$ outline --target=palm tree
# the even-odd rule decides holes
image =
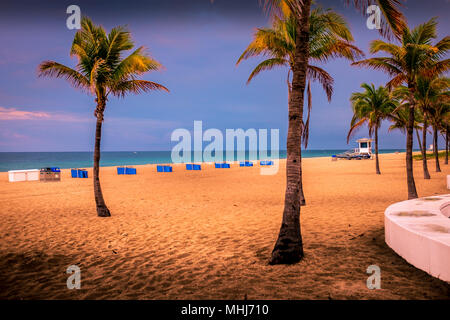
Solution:
[[[109,95],[123,97],[128,93],[139,93],[154,90],[169,90],[163,86],[154,82],[136,79],[137,76],[153,70],[159,70],[161,65],[145,53],[145,47],[139,47],[126,57],[123,57],[124,52],[133,49],[134,45],[130,32],[123,27],[113,28],[108,35],[101,26],[97,26],[88,18],[82,18],[81,28],[75,35],[72,45],[70,55],[77,57],[78,63],[74,69],[53,61],[45,61],[40,64],[38,70],[40,76],[63,78],[69,81],[74,87],[90,93],[95,96],[96,106],[94,114],[97,120],[96,125],[93,172],[94,192],[98,217],[110,217],[110,212],[105,203],[102,192],[99,177],[100,148],[102,124],[104,119],[104,113]]]
[[[368,126],[370,138],[374,133],[375,139],[376,170],[376,174],[381,174],[379,166],[378,146],[379,142],[378,135],[378,131],[383,120],[390,118],[391,113],[397,108],[398,103],[391,96],[387,88],[380,86],[377,90],[373,84],[362,83],[361,87],[366,91],[353,93],[350,99],[352,103],[353,116],[351,122],[347,138],[347,144],[350,138],[356,131],[358,129],[365,124]]]
[[[386,84],[390,89],[406,83],[409,91],[409,111],[407,131],[406,156],[406,163],[408,194],[409,199],[417,198],[417,193],[413,173],[412,153],[413,141],[414,116],[416,103],[415,98],[415,94],[417,90],[417,78],[420,73],[426,70],[428,74],[437,75],[446,71],[450,64],[449,60],[440,61],[440,58],[444,56],[450,47],[450,37],[446,37],[434,45],[431,44],[432,40],[436,38],[436,22],[434,18],[427,22],[418,26],[412,30],[406,27],[404,28],[400,45],[385,42],[381,40],[372,41],[370,48],[371,53],[385,52],[389,56],[372,58],[353,63],[353,65],[370,67],[376,70],[382,70],[393,78]]]
[[[433,149],[435,158],[436,168],[436,172],[441,172],[439,161],[438,152],[439,152],[438,145],[438,131],[440,130],[444,131],[447,125],[445,120],[450,113],[450,107],[449,100],[450,92],[448,91],[450,83],[450,78],[435,78],[433,79],[425,78],[421,81],[425,83],[424,86],[429,86],[429,102],[430,104],[429,113],[433,130]]]
[[[417,104],[416,112],[414,116],[415,120],[415,129],[414,127],[416,133],[418,142],[422,156],[422,162],[424,177],[424,179],[429,179],[431,178],[429,173],[427,161],[427,139],[428,127],[429,105],[428,92],[425,86],[418,84],[417,89],[414,97]],[[401,106],[403,110],[409,110],[410,103],[409,100],[409,89],[405,86],[399,86],[393,91],[394,96],[402,102]],[[420,139],[419,130],[419,126],[416,125],[418,122],[422,123],[422,140]],[[404,119],[408,120],[408,115],[404,115],[401,113]],[[406,133],[407,127],[407,123],[405,123],[404,129],[404,133]],[[400,113],[397,114],[400,116]]]
[[[409,114],[408,107],[404,104],[398,106],[390,115],[388,119],[392,122],[391,126],[388,129],[389,132],[396,130],[400,130],[404,134],[406,134],[408,123],[408,118]],[[417,109],[415,115],[414,129],[416,132],[418,141],[422,152],[423,145],[422,145],[419,133],[418,132],[423,129],[420,125],[420,118],[421,116]]]
[[[282,12],[288,12],[294,15],[297,21],[295,42],[294,63],[292,70],[291,92],[289,100],[287,147],[286,172],[287,179],[283,215],[280,231],[269,264],[289,264],[299,262],[303,257],[303,245],[300,224],[300,209],[301,205],[300,196],[302,187],[301,182],[301,148],[303,124],[303,109],[310,49],[309,45],[310,15],[312,0],[261,0],[264,4],[265,10],[273,15]],[[401,0],[377,0],[383,14],[383,26],[380,31],[386,34],[391,30],[398,37],[406,21],[397,7]],[[352,1],[359,9],[363,9],[367,4],[371,4],[372,0],[354,0]]]
[[[445,107],[445,97],[447,93],[449,85],[449,78],[441,78],[437,77],[433,78],[422,75],[417,78],[417,85],[416,100],[424,115],[424,118],[430,118],[433,129],[433,142],[436,160],[436,172],[440,172],[439,162],[436,149],[438,148],[437,142],[438,132],[447,111]],[[427,125],[425,121],[424,126]]]
[[[334,79],[327,71],[311,63],[325,62],[332,58],[345,58],[353,61],[359,57],[363,56],[363,52],[349,42],[354,40],[346,22],[343,17],[329,9],[317,8],[311,11],[310,22],[310,53],[307,76],[308,113],[302,136],[303,143],[306,149],[308,143],[309,133],[310,113],[312,108],[311,81],[316,81],[321,84],[329,101],[331,101]],[[244,60],[260,55],[269,57],[257,65],[248,78],[247,85],[260,72],[278,67],[287,67],[289,71],[287,76],[288,96],[290,97],[292,89],[290,75],[293,71],[294,62],[296,31],[296,18],[287,12],[287,16],[275,16],[271,28],[257,29],[250,44],[237,61],[237,65]],[[306,203],[303,193],[303,188],[300,189],[301,206]]]

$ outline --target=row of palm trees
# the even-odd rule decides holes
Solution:
[[[400,86],[391,91],[385,86],[376,87],[372,84],[363,83],[361,86],[365,91],[353,93],[351,98],[353,114],[347,138],[347,143],[353,134],[364,125],[368,126],[370,136],[375,138],[376,173],[381,174],[379,165],[378,150],[379,143],[378,132],[383,120],[388,120],[392,122],[389,131],[400,130],[405,134],[408,126],[410,102],[408,87]],[[446,142],[446,164],[448,164],[448,132],[450,116],[449,92],[450,79],[446,77],[429,78],[421,76],[417,80],[417,91],[414,96],[416,106],[414,124],[414,128],[422,155],[424,179],[430,179],[426,155],[428,126],[431,126],[433,135],[433,148],[436,166],[436,172],[441,172],[438,151],[438,136],[440,131]],[[418,132],[422,130],[422,138]]]
[[[335,13],[312,8],[313,0],[264,0],[264,7],[270,13],[272,20],[271,28],[257,29],[252,42],[240,57],[238,63],[254,55],[265,55],[269,58],[257,66],[250,76],[248,82],[259,72],[283,65],[288,66],[288,84],[289,100],[286,172],[287,179],[284,210],[280,231],[271,256],[269,264],[288,264],[300,261],[304,257],[300,223],[301,206],[306,204],[303,192],[301,154],[302,143],[306,146],[308,137],[309,115],[312,107],[310,85],[311,81],[319,81],[323,86],[330,100],[332,92],[332,77],[322,69],[319,77],[312,63],[326,61],[331,58],[342,57],[353,61],[353,65],[367,67],[384,71],[391,77],[386,89],[379,89],[385,94],[402,85],[406,85],[406,94],[402,101],[403,107],[394,109],[404,122],[407,135],[406,160],[408,198],[417,198],[417,193],[414,180],[412,160],[413,132],[416,124],[415,117],[417,110],[415,95],[418,91],[418,77],[422,75],[435,78],[447,71],[449,66],[448,60],[442,60],[449,48],[449,38],[447,37],[435,44],[431,43],[436,37],[436,23],[434,19],[412,30],[409,29],[405,18],[398,8],[404,0],[346,0],[364,13],[367,6],[376,3],[383,13],[380,34],[390,40],[395,38],[400,45],[379,40],[372,41],[370,53],[386,52],[389,56],[355,61],[364,54],[358,48],[351,44],[352,38],[344,19]],[[395,104],[391,99],[382,99],[381,110],[377,110],[367,118],[363,113],[365,109],[363,98],[355,94],[352,99],[356,113],[351,127],[362,121],[368,121],[370,132],[374,133],[378,145],[378,129],[381,123],[380,114]],[[305,91],[307,96],[308,104],[306,123],[304,119],[304,109]],[[378,91],[374,87],[366,86],[374,95]],[[377,155],[377,172],[381,172]]]

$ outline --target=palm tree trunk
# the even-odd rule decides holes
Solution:
[[[438,131],[436,126],[433,126],[433,146],[435,158],[436,166],[436,172],[441,172],[439,161],[439,157],[438,142]]]
[[[303,127],[303,120],[302,122],[305,89],[309,54],[309,20],[311,0],[303,0],[302,13],[300,22],[297,26],[297,32],[296,47],[294,61],[292,87],[291,96],[289,100],[289,122],[287,142],[287,151],[286,170],[287,182],[285,194],[285,201],[282,222],[278,238],[272,253],[269,264],[289,264],[299,262],[303,257],[303,246],[301,234],[300,219],[300,197],[302,184],[301,183],[301,139]]]
[[[303,190],[302,179],[302,168],[300,165],[300,204],[301,206],[305,206],[306,205],[306,201]],[[292,86],[289,79],[290,72],[289,71],[287,79],[288,91],[288,101],[290,101],[291,95]],[[300,159],[301,157],[301,147],[300,149]]]
[[[376,125],[375,130],[375,146],[376,164],[376,174],[381,174],[379,164],[378,146],[378,128]]]
[[[449,143],[449,138],[448,140],[449,136],[448,130],[449,128],[447,124],[446,127],[446,131],[445,129],[446,138],[445,136],[446,144],[446,153],[445,164],[448,165],[448,159]]]
[[[302,165],[300,165],[300,179],[299,186],[300,206],[305,206],[306,204],[306,200],[304,195],[302,179],[303,178],[302,173]],[[302,156],[301,151],[301,145],[300,147],[300,164],[301,162]]]
[[[422,136],[422,147],[421,145],[422,157],[423,167],[424,179],[430,179],[430,176],[427,164],[426,143],[427,145],[427,128],[428,124],[427,123],[427,118],[425,114],[424,116],[424,120]]]
[[[419,131],[417,128],[415,129],[416,135],[420,149],[422,155],[423,153],[423,147],[420,136]]]
[[[414,89],[415,87],[412,82],[408,82],[408,87],[410,91],[410,101],[409,114],[407,128],[407,132],[406,155],[406,167],[407,179],[408,195],[408,199],[413,199],[418,198],[417,192],[414,179],[413,172],[413,160],[412,156],[413,142],[414,118],[415,114],[414,105],[415,101],[414,100]]]
[[[96,113],[97,118],[96,127],[95,143],[94,156],[93,179],[94,185],[94,197],[95,197],[97,213],[99,217],[107,217],[111,216],[110,212],[105,203],[102,192],[100,183],[99,174],[100,150],[100,146],[102,130],[103,114],[105,107],[105,102],[98,102]]]

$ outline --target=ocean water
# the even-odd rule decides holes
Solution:
[[[4,172],[10,170],[33,169],[38,169],[46,167],[59,167],[63,169],[70,168],[88,168],[93,166],[93,152],[0,152],[0,172]],[[108,152],[106,151],[101,153],[101,157],[100,166],[107,166],[136,165],[162,163],[172,163],[171,155],[171,151],[156,151],[120,152]],[[346,151],[347,150],[303,150],[301,155],[305,158],[322,157],[326,157]],[[402,152],[402,149],[387,149],[378,151],[381,153],[391,153],[397,151]],[[280,151],[279,156],[280,160],[286,158],[286,151]],[[235,160],[244,160],[239,158],[235,155]],[[204,159],[204,161],[212,161],[212,159]],[[249,159],[248,153],[245,158]]]

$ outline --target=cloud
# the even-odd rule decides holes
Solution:
[[[51,118],[50,114],[49,114],[45,112],[35,112],[25,111],[19,110],[15,108],[10,108],[0,107],[0,120],[30,120],[47,119]]]
[[[8,121],[27,120],[36,120],[68,122],[85,122],[89,120],[84,118],[72,114],[66,113],[52,113],[40,111],[29,111],[21,110],[14,108],[0,107],[0,120]]]

